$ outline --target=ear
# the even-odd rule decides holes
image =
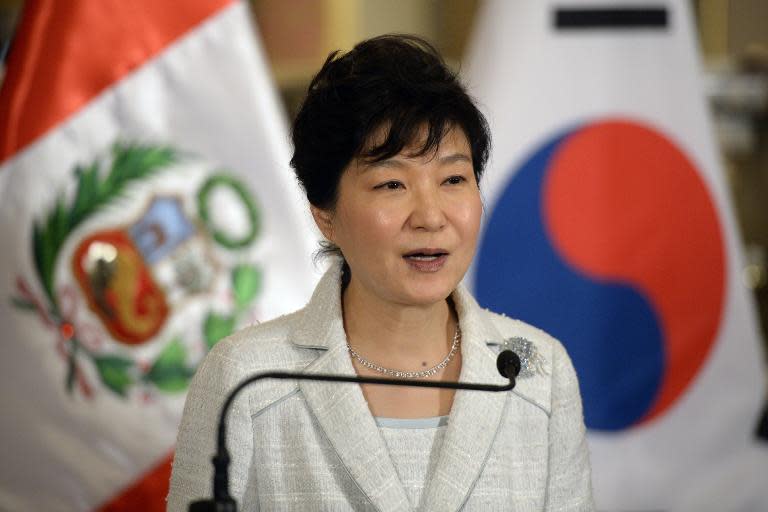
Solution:
[[[334,243],[333,234],[333,215],[331,211],[322,209],[312,205],[310,205],[311,214],[318,228],[326,239]]]

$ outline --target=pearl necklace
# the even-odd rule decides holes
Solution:
[[[384,374],[397,378],[401,378],[418,379],[433,376],[448,365],[455,355],[460,343],[461,335],[460,327],[457,323],[455,332],[450,350],[446,357],[438,364],[426,370],[413,372],[414,371],[395,370],[383,367],[364,358],[358,353],[347,343],[348,350],[352,357],[365,367]]]

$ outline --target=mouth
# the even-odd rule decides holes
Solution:
[[[419,261],[432,261],[441,257],[449,255],[447,250],[441,249],[430,249],[426,248],[424,249],[420,249],[409,252],[403,255],[404,258]]]
[[[423,248],[406,253],[402,256],[413,269],[424,272],[434,272],[440,269],[446,261],[449,254],[447,250],[435,248]]]

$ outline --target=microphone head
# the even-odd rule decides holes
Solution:
[[[513,350],[504,350],[497,356],[497,368],[500,374],[505,377],[511,379],[516,378],[521,369],[521,362],[519,357]]]

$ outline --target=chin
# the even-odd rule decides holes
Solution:
[[[456,286],[444,285],[440,286],[424,286],[406,291],[406,295],[410,304],[421,306],[430,306],[446,300],[454,290]]]
[[[399,292],[394,293],[402,303],[417,306],[430,306],[446,300],[454,291],[465,274],[459,270],[455,265],[447,266],[435,273],[416,273],[409,271],[398,275],[391,281],[399,283]]]

